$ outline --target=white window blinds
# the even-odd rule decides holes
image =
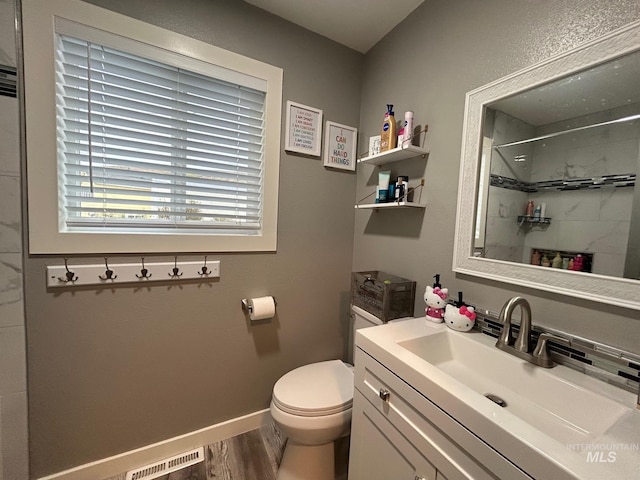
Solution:
[[[253,234],[261,228],[263,196],[263,166],[265,92],[247,86],[250,82],[229,82],[58,33],[56,37],[56,87],[60,228],[67,231],[182,232],[233,234]]]

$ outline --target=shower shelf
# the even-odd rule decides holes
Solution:
[[[524,216],[517,216],[518,225],[528,224],[529,225],[548,225],[552,222],[550,217],[539,217],[529,216],[524,215]]]

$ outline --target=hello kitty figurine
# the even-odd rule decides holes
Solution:
[[[474,311],[474,307],[463,305],[460,308],[447,303],[444,316],[445,323],[448,327],[454,330],[464,332],[471,330],[475,323],[476,315]]]
[[[448,289],[437,286],[435,287],[427,286],[424,295],[424,300],[427,306],[425,310],[427,320],[435,323],[439,323],[443,322],[444,316],[444,308],[447,303],[448,295]]]

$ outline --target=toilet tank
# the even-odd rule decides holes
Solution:
[[[366,328],[378,325],[382,325],[383,321],[370,313],[357,306],[351,305],[351,329],[350,333],[348,359],[349,363],[353,364],[353,358],[355,346],[355,331],[361,328]]]

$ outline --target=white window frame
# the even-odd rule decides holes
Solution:
[[[277,220],[283,69],[211,45],[77,0],[22,0],[23,28],[25,106],[29,234],[29,251],[33,254],[149,253],[176,252],[214,252],[275,251],[277,239]],[[61,231],[59,224],[58,180],[55,96],[55,22],[92,27],[178,54],[184,59],[183,68],[206,74],[198,69],[198,62],[204,62],[255,77],[266,83],[264,163],[262,226],[256,235],[209,234],[198,231],[191,233],[92,233]]]

